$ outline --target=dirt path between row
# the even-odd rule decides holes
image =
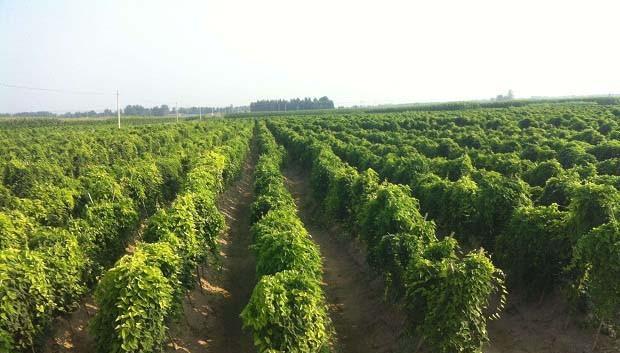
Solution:
[[[556,293],[541,303],[528,301],[515,294],[510,295],[506,308],[499,320],[489,322],[488,328],[490,343],[485,346],[484,353],[590,353],[594,339],[595,333],[594,327],[581,327],[579,322],[584,320],[584,317],[567,316],[569,306],[560,293]],[[620,340],[615,340],[601,333],[594,353],[620,353]]]
[[[393,353],[406,351],[404,329],[406,316],[394,306],[383,301],[383,283],[367,265],[360,245],[349,239],[344,239],[335,228],[329,229],[319,221],[320,217],[314,217],[320,212],[313,201],[307,173],[296,166],[288,166],[284,171],[287,186],[296,201],[301,219],[314,240],[319,246],[323,257],[325,290],[330,309],[330,315],[336,331],[336,339],[334,343],[334,351],[340,353]]]
[[[252,241],[250,230],[250,206],[253,199],[253,174],[256,161],[256,146],[252,145],[252,155],[246,162],[240,179],[228,188],[218,199],[218,208],[225,216],[229,228],[220,241],[220,263],[211,263],[201,278],[201,288],[197,286],[184,301],[185,318],[170,328],[170,334],[174,342],[168,345],[167,352],[216,353],[245,353],[254,352],[251,336],[248,332],[242,331],[242,323],[239,315],[248,301],[255,283],[255,259],[249,248]]]

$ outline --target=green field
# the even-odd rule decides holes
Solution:
[[[85,120],[27,119],[0,121],[0,352],[292,352],[584,352],[619,352],[620,344],[616,338],[620,325],[620,146],[620,106],[613,101],[592,99],[572,102],[416,106],[395,109],[246,114],[217,119],[130,118],[118,130],[114,119]]]

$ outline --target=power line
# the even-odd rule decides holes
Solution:
[[[34,87],[30,86],[18,85],[9,84],[0,82],[0,86],[8,88],[22,89],[26,90],[41,91],[50,92],[71,94],[94,95],[105,95],[116,96],[118,92],[108,93],[100,91],[82,91],[68,90],[52,88]],[[153,104],[156,106],[164,104],[171,106],[170,101],[167,104],[161,100],[153,100],[142,98],[137,98],[136,101],[147,102],[145,103]],[[178,106],[178,102],[174,104]]]
[[[9,88],[23,89],[28,90],[43,91],[59,93],[73,94],[92,95],[114,95],[111,93],[100,92],[92,91],[76,91],[59,89],[49,88],[34,87],[18,85],[14,85],[2,83],[0,83],[0,87],[1,86]]]
[[[119,102],[119,92],[109,93],[101,91],[81,91],[50,88],[36,87],[21,85],[14,85],[0,82],[1,87],[27,90],[59,93],[83,95],[115,96],[116,96],[116,104],[117,116],[120,109]],[[43,111],[51,113],[56,113],[75,112],[80,113],[90,111],[102,111],[111,108],[108,107],[104,108],[73,109],[59,110],[52,110],[44,109],[38,111]],[[137,98],[138,101],[146,102],[154,105],[154,107],[165,105],[172,105],[163,103],[161,100],[157,101],[141,98]],[[178,115],[179,112],[178,101],[174,103],[174,108]],[[187,108],[195,108],[193,105]],[[35,114],[35,111],[31,112]]]
[[[93,108],[73,109],[75,108],[69,109],[57,109],[53,110],[45,109],[37,109],[29,111],[21,111],[13,113],[8,113],[0,112],[0,114],[11,114],[30,113],[34,113],[45,112],[57,114],[72,113],[86,113],[92,111],[99,113],[108,110],[112,111],[115,115],[113,107],[101,107],[97,108]]]

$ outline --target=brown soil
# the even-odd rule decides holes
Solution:
[[[253,197],[252,177],[257,157],[253,153],[246,163],[240,179],[219,197],[218,208],[225,216],[229,228],[220,241],[220,260],[209,264],[201,279],[201,285],[194,289],[183,303],[185,316],[170,328],[170,334],[174,343],[168,343],[167,352],[218,353],[242,353],[254,351],[250,333],[242,331],[242,323],[239,315],[248,301],[255,283],[255,259],[249,248],[252,241],[250,230],[250,207]]]
[[[499,320],[490,322],[488,327],[490,342],[483,352],[488,353],[590,353],[595,335],[595,329],[582,327],[579,323],[585,320],[581,317],[568,317],[568,305],[562,300],[562,296],[558,294],[551,296],[540,303],[522,300],[519,295],[509,295],[507,306]],[[620,353],[620,341],[612,339],[608,336],[601,334],[594,352],[603,353]]]
[[[318,210],[313,200],[307,173],[298,168],[291,166],[284,171],[288,188],[296,200],[300,216],[313,239],[319,246],[323,257],[325,293],[330,307],[330,314],[336,333],[336,339],[333,345],[334,351],[344,353],[365,353],[376,352],[387,353],[404,351],[406,337],[403,333],[405,325],[405,315],[394,306],[383,301],[383,284],[381,279],[376,276],[366,263],[363,249],[360,244],[349,238],[343,237],[341,232],[335,227],[328,229],[322,221]]]
[[[91,318],[97,311],[97,307],[94,305],[92,295],[87,295],[82,301],[77,309],[73,312],[64,317],[57,317],[54,321],[51,337],[47,339],[46,344],[42,348],[42,352],[47,353],[71,353],[69,352],[81,353],[94,352],[94,341],[92,336],[88,334],[87,327],[88,323]]]

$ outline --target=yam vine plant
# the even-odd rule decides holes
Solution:
[[[453,238],[445,238],[440,241],[436,241],[423,248],[422,252],[413,255],[406,273],[406,307],[411,317],[418,320],[416,328],[426,343],[436,352],[482,352],[483,344],[489,340],[486,327],[488,318],[497,318],[505,303],[507,293],[504,288],[504,280],[503,273],[495,267],[483,250],[470,252],[461,258],[458,254],[457,243]],[[489,305],[489,295],[496,292],[499,294],[500,306],[489,314],[485,312]]]
[[[574,234],[576,238],[592,229],[610,221],[614,219],[614,214],[618,214],[620,210],[620,192],[612,186],[588,183],[575,187],[572,191],[572,199],[569,208],[571,218],[569,222],[574,229]]]
[[[293,198],[287,190],[280,169],[283,162],[284,152],[276,143],[270,131],[260,122],[256,127],[260,154],[255,171],[255,188],[256,198],[252,206],[254,222],[252,228],[254,241],[252,248],[256,255],[258,283],[255,287],[248,303],[241,313],[244,328],[251,329],[256,350],[262,353],[282,352],[299,353],[328,352],[330,339],[332,331],[324,295],[320,284],[322,277],[322,262],[318,248],[313,242],[298,216]]]
[[[409,186],[413,196],[419,200],[420,213],[434,222],[438,233],[443,236],[451,234],[468,248],[484,247],[500,267],[506,268],[509,286],[543,299],[544,293],[558,289],[579,288],[581,307],[596,310],[588,286],[583,286],[574,266],[566,266],[574,262],[575,248],[580,239],[594,229],[612,221],[620,206],[620,179],[617,160],[620,143],[620,124],[617,119],[618,107],[595,104],[559,104],[516,107],[505,109],[467,109],[456,111],[407,111],[380,113],[338,113],[306,116],[302,119],[282,117],[271,119],[269,123],[274,133],[287,147],[291,154],[308,168],[314,164],[321,145],[332,150],[335,155],[360,171],[373,169],[381,180]],[[413,243],[404,238],[402,232],[397,232],[382,243],[397,247],[403,259],[401,246]],[[331,182],[329,174],[319,170],[313,173],[325,183]],[[358,201],[341,208],[345,213],[360,207]],[[338,204],[346,204],[346,193],[334,190],[332,195],[341,195]],[[403,273],[402,259],[389,265]],[[330,189],[315,192],[320,200]],[[339,178],[343,183],[339,186],[350,184],[350,180]],[[331,214],[343,219],[342,214]]]
[[[620,314],[620,276],[620,224],[614,219],[609,222],[595,228],[579,239],[574,249],[574,264],[580,271],[577,290],[586,292],[594,304],[594,311],[601,324],[606,323],[613,325]]]
[[[155,124],[128,126],[120,131],[107,124],[16,125],[0,130],[0,220],[0,352],[28,352],[43,344],[44,335],[56,317],[75,310],[84,294],[92,289],[105,272],[123,253],[141,218],[149,216],[176,195],[188,170],[193,169],[197,154],[241,135],[250,136],[250,124],[241,121],[230,124],[217,121],[165,125],[150,121]],[[204,221],[204,228],[209,228],[208,221]]]
[[[302,155],[292,156],[303,160],[304,165],[311,165],[311,183],[315,197],[323,205],[327,217],[346,222],[358,231],[368,248],[368,261],[383,275],[388,293],[395,299],[402,299],[409,318],[411,332],[417,333],[420,340],[425,342],[433,352],[481,352],[483,344],[489,339],[486,329],[487,320],[497,318],[506,300],[503,272],[494,266],[487,254],[482,249],[463,254],[459,249],[457,241],[449,236],[438,240],[434,223],[425,219],[420,212],[418,200],[412,197],[409,186],[382,182],[372,169],[360,173],[342,161],[327,144],[318,141],[308,133],[305,137],[286,127],[286,122],[272,120],[267,123],[278,140],[291,151],[304,151]],[[489,299],[494,292],[499,294],[499,306],[494,309],[490,308]],[[338,195],[347,199],[334,198],[329,195]]]
[[[550,206],[524,207],[516,210],[503,233],[497,239],[496,249],[497,261],[506,272],[510,281],[514,286],[527,288],[530,295],[541,295],[557,286],[564,277],[564,270],[571,260],[571,251],[574,241],[570,238],[567,226],[568,212],[559,210],[557,203]]]
[[[180,286],[180,281],[174,281],[175,276],[165,277],[159,266],[167,265],[180,266],[180,258],[161,260],[163,256],[158,252],[148,254],[138,247],[136,253],[122,258],[119,263],[106,273],[98,285],[95,294],[95,301],[100,309],[92,320],[89,328],[94,336],[98,352],[152,352],[158,349],[165,337],[166,327],[166,319],[170,316],[173,305],[173,288]],[[157,261],[151,258],[160,258]]]

